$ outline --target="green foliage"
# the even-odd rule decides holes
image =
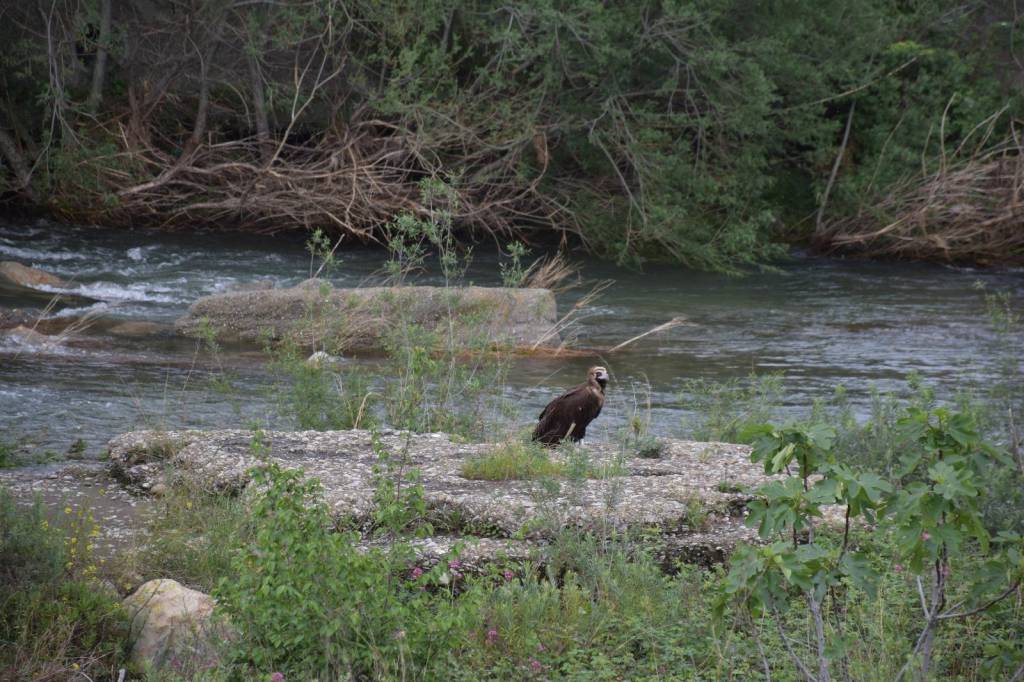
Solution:
[[[827,602],[841,600],[844,589],[854,588],[874,599],[882,573],[875,558],[850,536],[862,518],[876,546],[887,548],[889,565],[927,579],[931,585],[927,601],[920,583],[923,627],[896,678],[902,678],[914,664],[926,675],[933,661],[936,633],[941,622],[984,612],[1018,588],[1024,578],[1024,540],[1016,533],[1001,531],[993,539],[981,512],[979,483],[992,461],[1006,458],[979,438],[972,415],[937,409],[909,408],[897,423],[906,445],[895,480],[889,481],[870,471],[858,471],[838,460],[834,452],[835,430],[821,424],[749,427],[745,435],[753,444],[752,461],[763,463],[766,473],[791,475],[762,485],[756,492],[760,499],[751,503],[747,521],[768,544],[741,548],[733,556],[717,612],[721,618],[731,602],[750,610],[751,618],[772,618],[783,628],[783,613],[792,606],[794,594],[803,594],[815,630],[817,668],[824,677],[833,664],[849,665],[840,623],[829,628],[824,618]],[[826,506],[837,506],[845,511],[845,525],[840,543],[818,531]],[[956,575],[958,601],[948,599],[953,580]],[[799,654],[791,654],[795,665],[804,666]],[[971,574],[962,573],[965,562],[973,565]],[[843,610],[841,604],[833,604],[832,610]]]
[[[50,522],[40,501],[29,508],[19,508],[6,489],[0,487],[0,679],[37,679],[81,673],[102,677],[110,677],[124,658],[123,643],[124,615],[116,598],[98,583],[92,551],[94,529],[88,514],[74,515],[68,512],[61,528]]]
[[[407,452],[410,436],[407,434],[405,446],[400,453],[393,453],[384,446],[378,433],[374,432],[372,436],[372,445],[377,458],[373,471],[375,484],[374,499],[375,507],[374,522],[378,531],[396,537],[411,535],[423,536],[431,534],[432,528],[423,521],[426,514],[426,504],[418,470],[409,465]]]
[[[111,119],[130,110],[133,136],[115,137],[83,107],[89,70],[79,50],[95,50],[96,2],[63,4],[42,17],[29,8],[13,8],[0,65],[8,98],[5,117],[25,149],[40,149],[35,183],[66,213],[120,210],[118,191],[168,169],[148,167],[143,157],[173,165],[189,134],[180,123],[193,117],[196,103],[187,96],[160,98],[145,75],[167,60],[167,50],[148,44],[142,36],[182,34],[174,66],[183,79],[197,79],[212,59],[219,83],[249,83],[249,59],[228,59],[229,48],[251,57],[258,70],[274,138],[298,133],[332,141],[341,123],[367,123],[388,132],[372,140],[389,148],[386,173],[371,172],[375,189],[359,202],[388,201],[409,210],[382,229],[378,222],[353,226],[412,247],[392,263],[395,282],[404,278],[425,252],[404,237],[424,215],[456,219],[491,232],[574,229],[595,252],[623,261],[657,259],[734,272],[780,255],[780,226],[801,220],[821,203],[848,113],[854,110],[850,137],[829,204],[829,215],[848,216],[913,173],[940,165],[952,149],[982,141],[986,118],[1005,108],[989,139],[1001,139],[1021,112],[1021,99],[1013,89],[1016,18],[1008,7],[979,0],[920,2],[860,0],[800,0],[752,5],[739,0],[641,1],[611,5],[593,0],[569,3],[529,0],[507,6],[461,1],[325,0],[307,5],[195,3],[182,15],[155,10],[116,18],[105,100]],[[248,136],[252,127],[250,92],[217,84],[207,133],[218,141]],[[456,169],[464,182],[462,212],[454,196],[436,192],[428,204],[414,206],[413,187],[422,173]],[[68,51],[56,71],[45,41],[26,40],[22,34],[49,35],[55,24]],[[209,199],[198,186],[159,208],[170,213]],[[181,24],[206,27],[211,46],[194,51]],[[360,65],[340,79],[311,67],[345,62]],[[251,163],[249,146],[229,162]],[[293,79],[296,53],[308,69]],[[136,152],[151,146],[161,147],[151,158]],[[339,158],[316,156],[332,169]],[[217,33],[225,24],[242,31]],[[306,217],[293,222],[308,230]]]
[[[370,381],[360,369],[355,367],[337,368],[330,363],[311,361],[295,342],[286,341],[268,351],[278,380],[275,390],[279,411],[299,428],[324,431],[358,428],[372,428],[377,425],[377,416],[373,409],[376,395],[371,389]]]
[[[0,440],[0,468],[16,466],[16,460],[17,450],[16,445],[5,440]]]
[[[747,425],[763,423],[775,417],[780,406],[783,392],[782,376],[774,374],[762,375],[752,375],[746,379],[717,382],[704,379],[691,379],[686,381],[679,395],[679,404],[686,411],[693,412],[694,416],[683,422],[684,433],[697,441],[745,442],[743,432]]]
[[[529,267],[521,260],[530,253],[529,249],[520,241],[514,241],[508,244],[506,248],[509,256],[509,260],[499,264],[502,282],[505,287],[513,287],[522,286],[529,271]]]
[[[205,490],[179,481],[171,483],[164,494],[154,502],[153,513],[147,516],[146,534],[160,541],[144,543],[125,561],[146,580],[173,576],[178,581],[205,591],[211,591],[221,579],[233,575],[233,561],[240,548],[252,538],[253,529],[243,499]]]
[[[531,479],[549,477],[559,477],[565,475],[566,467],[565,463],[553,461],[550,457],[548,449],[538,443],[519,440],[510,440],[500,444],[493,450],[481,456],[469,459],[462,466],[461,475],[472,480],[490,480],[495,481]]]
[[[456,609],[445,609],[452,594],[419,588],[438,581],[445,567],[410,577],[411,550],[407,546],[361,551],[354,533],[335,531],[317,481],[305,479],[301,471],[283,469],[273,464],[254,471],[254,484],[264,491],[253,504],[252,516],[255,527],[253,538],[233,561],[234,578],[221,581],[215,595],[242,635],[231,655],[234,664],[258,673],[273,669],[292,676],[394,678],[420,668],[424,663],[445,655],[452,646],[451,633],[460,620]]]

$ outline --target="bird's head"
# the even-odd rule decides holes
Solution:
[[[588,373],[588,379],[595,381],[604,389],[609,379],[609,374],[606,368],[602,366],[591,367]]]

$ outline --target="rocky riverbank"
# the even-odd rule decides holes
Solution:
[[[753,539],[754,534],[741,523],[750,494],[744,491],[767,480],[760,467],[750,463],[748,446],[667,439],[658,459],[640,458],[614,444],[589,445],[583,450],[594,470],[610,472],[608,476],[556,480],[554,487],[531,480],[487,481],[464,478],[462,465],[495,449],[495,444],[461,444],[442,434],[412,434],[389,431],[382,433],[379,443],[395,458],[420,472],[428,515],[439,536],[419,542],[425,560],[437,560],[459,539],[478,539],[470,563],[481,564],[500,553],[525,559],[562,528],[574,527],[605,535],[631,530],[655,531],[662,536],[665,565],[677,560],[708,564],[721,561],[738,541]],[[360,430],[329,432],[267,432],[262,441],[267,454],[254,455],[251,431],[132,432],[110,442],[111,472],[129,488],[144,494],[159,493],[179,480],[225,494],[238,494],[247,488],[251,468],[268,459],[321,480],[325,498],[339,522],[369,531],[373,524],[374,467],[379,463],[370,432]]]

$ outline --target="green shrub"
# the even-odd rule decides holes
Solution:
[[[699,379],[686,380],[679,396],[679,406],[695,415],[683,421],[683,431],[688,437],[703,441],[741,442],[741,435],[746,425],[765,422],[777,416],[783,394],[783,380],[779,374],[753,375],[743,380],[737,379],[721,382]]]
[[[428,572],[413,570],[411,549],[400,544],[388,549],[360,550],[356,533],[336,532],[316,481],[306,480],[300,471],[285,470],[273,464],[254,472],[254,484],[264,491],[253,504],[254,536],[232,563],[232,578],[222,580],[215,594],[241,635],[230,655],[234,664],[257,675],[273,669],[300,679],[318,677],[322,679],[355,678],[390,679],[405,677],[446,656],[452,645],[451,635],[458,627],[458,610],[451,607],[451,592],[424,589],[444,572],[443,564]]]
[[[378,422],[374,407],[376,395],[371,389],[368,378],[357,368],[336,369],[328,366],[307,362],[308,353],[293,342],[286,342],[268,351],[272,359],[272,367],[280,379],[274,388],[279,411],[298,428],[323,431],[358,428],[373,429]]]

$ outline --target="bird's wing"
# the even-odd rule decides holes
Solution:
[[[557,404],[561,404],[567,401],[570,397],[579,392],[585,392],[589,385],[585,383],[576,386],[566,391],[562,394],[548,403],[540,414],[539,419],[543,420],[551,408]]]

